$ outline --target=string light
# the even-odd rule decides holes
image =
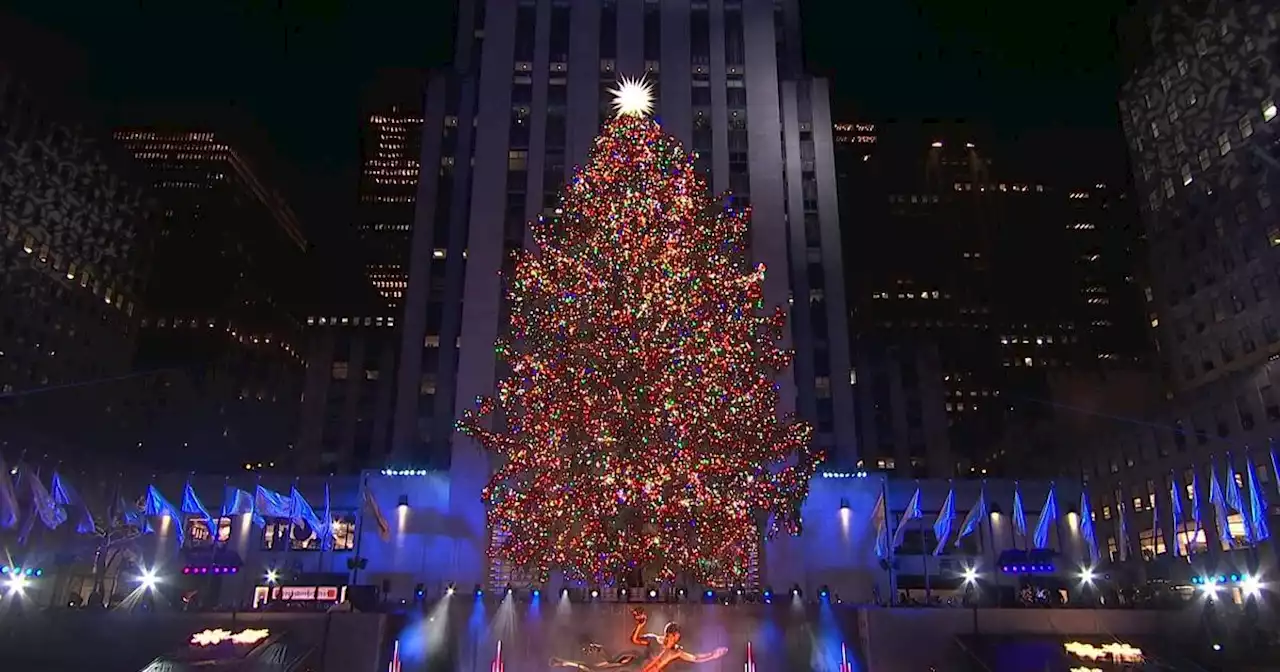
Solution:
[[[799,533],[799,509],[821,457],[808,449],[812,427],[778,415],[776,376],[791,363],[791,353],[779,347],[786,316],[781,308],[766,310],[763,294],[764,266],[750,267],[747,258],[749,212],[730,209],[711,196],[690,155],[653,120],[634,113],[611,118],[593,146],[586,167],[575,174],[556,213],[531,225],[536,251],[521,251],[508,285],[511,336],[495,346],[512,373],[498,384],[496,398],[483,398],[459,420],[459,429],[503,459],[483,493],[491,526],[504,533],[495,555],[546,580],[552,567],[596,584],[641,568],[663,581],[682,576],[704,582],[742,583],[761,534]]]

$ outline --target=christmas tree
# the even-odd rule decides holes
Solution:
[[[511,367],[494,398],[482,398],[458,427],[502,458],[484,493],[490,525],[506,539],[495,552],[507,562],[543,577],[554,567],[574,577],[604,582],[642,569],[655,580],[687,579],[728,585],[744,578],[749,555],[764,532],[799,532],[799,508],[819,459],[807,447],[812,428],[777,415],[777,375],[790,364],[791,354],[779,347],[786,316],[781,308],[766,310],[763,299],[764,265],[750,267],[746,248],[749,214],[711,196],[690,155],[651,118],[648,84],[624,81],[614,92],[618,114],[606,123],[583,168],[577,170],[554,214],[533,224],[534,250],[521,252],[508,283],[511,338],[497,343],[497,355]],[[487,429],[483,420],[491,416],[499,429]]]

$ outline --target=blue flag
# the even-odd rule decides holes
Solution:
[[[256,515],[254,497],[250,492],[236,488],[228,488],[224,494],[224,503],[222,509],[222,516],[227,517],[249,515],[253,523],[261,527],[264,523],[261,517]]]
[[[1089,552],[1092,565],[1096,567],[1100,561],[1100,554],[1097,543],[1092,511],[1088,497],[1087,490],[1082,489],[1080,502],[1081,514],[1081,534],[1086,543]]]
[[[934,529],[936,540],[936,546],[933,554],[936,556],[941,554],[951,530],[952,524],[955,514],[955,495],[953,487],[948,493],[943,506],[939,513],[934,525]]]
[[[1055,485],[1051,484],[1046,500],[1039,517],[1034,534],[1033,542],[1035,548],[1040,549],[1049,548],[1049,535],[1051,528],[1057,517]]]
[[[906,523],[910,520],[922,517],[922,513],[919,502],[920,496],[920,491],[918,487],[910,500],[902,517],[899,521],[894,537],[892,547],[894,549],[898,548],[902,544],[907,528]]]
[[[182,506],[182,512],[187,514],[198,515],[204,519],[211,539],[216,542],[218,535],[218,523],[205,507],[192,487],[189,479],[184,486]]]
[[[29,476],[28,481],[32,495],[34,509],[45,526],[49,529],[55,529],[68,518],[65,510],[52,496],[40,480],[38,474]]]
[[[295,486],[291,490],[290,498],[291,502],[290,520],[295,524],[305,523],[315,534],[318,540],[322,541],[325,530],[325,526],[316,515],[312,508]]]
[[[148,517],[168,517],[175,530],[175,536],[179,547],[183,546],[185,538],[184,521],[181,511],[166,499],[155,486],[151,484],[148,488],[142,514]]]
[[[1269,527],[1267,521],[1268,510],[1267,503],[1258,483],[1254,461],[1249,459],[1247,469],[1247,480],[1250,493],[1249,516],[1254,532],[1254,542],[1262,541],[1269,538]]]
[[[1270,445],[1270,455],[1273,480],[1279,493],[1280,491],[1280,463],[1277,459],[1276,444],[1276,440],[1271,438]]]
[[[64,508],[76,510],[76,530],[78,534],[89,534],[94,532],[96,528],[92,515],[87,506],[74,488],[61,477],[59,472],[55,471],[51,485],[55,502]]]
[[[1015,532],[1025,539],[1027,532],[1026,522],[1019,484],[1015,481],[1015,488],[1013,504],[1013,524]]]
[[[324,504],[324,514],[323,526],[324,532],[322,538],[322,550],[332,550],[334,538],[333,529],[333,521],[330,503],[330,487],[327,481],[325,485]]]
[[[255,492],[254,503],[256,515],[266,518],[291,519],[293,504],[291,498],[258,485]]]
[[[889,537],[887,525],[886,500],[885,492],[882,488],[873,509],[871,518],[875,529],[875,551],[877,559],[886,559],[889,554]]]
[[[9,476],[10,472],[2,457],[0,457],[0,528],[10,529],[16,527],[19,519],[19,505],[13,482]]]
[[[1119,529],[1118,533],[1119,537],[1118,551],[1121,562],[1126,561],[1131,552],[1131,548],[1127,523],[1125,514],[1126,508],[1123,502],[1117,503],[1118,525]]]
[[[1229,527],[1226,505],[1221,487],[1216,474],[1216,464],[1212,464],[1211,469],[1211,480],[1209,500],[1214,509],[1215,519],[1218,528],[1220,541],[1230,548],[1234,546],[1234,540]]]
[[[1193,542],[1198,539],[1203,530],[1202,511],[1199,498],[1198,479],[1198,473],[1193,469],[1192,474],[1192,516],[1194,524],[1194,529],[1190,538]],[[1192,554],[1190,548],[1188,548],[1188,555]]]
[[[1172,549],[1175,556],[1189,556],[1189,549],[1183,544],[1182,521],[1183,516],[1181,502],[1182,494],[1180,491],[1178,480],[1171,475],[1171,489],[1170,493],[1171,501],[1171,511],[1174,536]]]
[[[1230,511],[1234,511],[1240,515],[1240,520],[1244,521],[1244,540],[1253,543],[1253,526],[1249,520],[1249,509],[1244,507],[1244,498],[1240,496],[1240,484],[1236,483],[1235,464],[1231,457],[1231,453],[1226,453],[1226,506],[1230,507]]]
[[[955,541],[955,546],[959,546],[962,539],[978,530],[983,520],[987,514],[987,508],[985,500],[985,482],[977,500],[973,506],[969,511],[964,521]]]

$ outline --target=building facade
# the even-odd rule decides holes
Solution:
[[[415,72],[386,74],[378,80],[365,97],[361,134],[361,163],[356,226],[368,282],[381,296],[389,315],[398,313],[403,304],[408,285],[412,231],[414,226],[419,177],[422,136],[423,75]]]
[[[308,243],[291,209],[254,166],[244,150],[221,133],[204,127],[154,125],[116,129],[114,137],[141,165],[165,211],[153,248],[154,261],[145,291],[148,311],[143,320],[136,362],[137,369],[156,372],[147,382],[147,435],[139,440],[156,447],[155,457],[216,461],[222,466],[284,460],[291,450],[301,388],[301,324],[296,314]]]
[[[116,445],[129,435],[129,409],[137,398],[121,379],[129,376],[145,302],[145,285],[152,233],[158,228],[160,213],[123,155],[116,154],[113,143],[61,116],[61,110],[25,84],[20,76],[0,62],[0,420],[7,436],[1,440],[33,450],[95,451]]]
[[[923,420],[931,415],[908,396],[891,395],[888,380],[858,373],[858,395],[888,429],[893,417],[906,416],[913,438],[904,446],[880,439],[894,432],[876,432],[876,446],[863,445],[865,465],[892,463],[936,476],[973,473],[984,450],[1003,433],[1013,398],[1045,398],[1045,375],[1056,370],[1134,367],[1141,361],[1145,345],[1138,305],[1139,290],[1130,268],[1140,240],[1122,194],[1095,179],[1065,178],[1034,170],[1014,159],[1005,164],[1006,141],[971,125],[950,122],[890,123],[852,122],[835,124],[835,138],[853,335],[870,350],[861,360],[877,361],[876,349],[891,344],[938,353],[928,384],[941,386],[948,440],[924,438],[936,434]]]
[[[490,345],[504,331],[500,276],[510,252],[526,244],[525,223],[555,205],[562,184],[585,154],[609,109],[609,90],[620,76],[645,76],[655,85],[657,115],[666,129],[699,153],[699,168],[709,174],[715,192],[731,191],[739,203],[753,207],[753,256],[777,271],[766,279],[766,303],[791,306],[790,339],[799,346],[795,366],[782,380],[784,407],[816,423],[818,442],[836,459],[853,464],[856,452],[851,416],[833,410],[850,405],[844,302],[826,84],[799,73],[798,13],[793,2],[611,2],[513,1],[461,2],[455,70],[434,78],[428,88],[420,182],[393,431],[393,446],[403,460],[448,460],[458,406],[493,390],[496,372]],[[505,128],[506,133],[476,131]]]
[[[308,317],[306,323],[305,379],[303,388],[294,467],[303,473],[349,474],[386,461],[395,387],[396,337],[396,319],[388,316],[323,315]]]
[[[1213,480],[1226,489],[1230,472],[1246,500],[1251,495],[1247,475],[1251,469],[1264,500],[1276,485],[1267,444],[1280,433],[1280,404],[1275,390],[1280,339],[1275,302],[1280,286],[1276,269],[1280,234],[1274,224],[1272,201],[1277,195],[1276,91],[1280,86],[1273,65],[1280,15],[1269,2],[1138,3],[1129,19],[1122,44],[1130,67],[1119,102],[1148,249],[1144,317],[1158,338],[1162,391],[1148,407],[1109,415],[1071,446],[1060,446],[1062,471],[1089,478],[1097,518],[1114,520],[1124,508],[1133,538],[1149,559],[1169,559],[1175,533],[1194,550],[1207,551],[1211,564],[1231,549],[1249,549],[1243,513],[1228,509],[1226,531],[1208,514],[1201,533],[1187,522],[1175,529],[1170,513],[1175,503],[1207,502]]]

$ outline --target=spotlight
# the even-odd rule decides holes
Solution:
[[[28,584],[28,579],[20,573],[15,572],[10,574],[7,584],[8,589],[11,594],[21,595],[25,590]]]
[[[965,584],[973,585],[977,580],[979,575],[975,567],[966,567],[963,572],[963,580]]]
[[[829,599],[830,593],[828,586],[824,584],[820,587],[819,594],[820,599],[825,601]]]
[[[590,592],[590,597],[593,599],[599,598],[600,593],[599,589],[593,588]]]
[[[851,507],[850,501],[846,498],[841,498],[840,500],[839,507],[842,512],[849,511]]]
[[[1091,585],[1095,579],[1095,575],[1092,568],[1085,567],[1087,568],[1082,568],[1080,575],[1080,579],[1081,583]]]
[[[1246,597],[1255,597],[1259,595],[1262,585],[1258,577],[1251,575],[1245,575],[1241,583],[1241,587]]]
[[[569,597],[569,587],[562,587],[560,594],[561,598],[566,599]]]
[[[791,594],[793,598],[800,598],[803,596],[803,592],[798,584],[794,584],[791,590]]]
[[[536,600],[540,599],[541,592],[539,588],[534,588],[531,593],[532,599]]]
[[[704,599],[709,602],[714,602],[715,598],[715,591],[709,589],[704,590]]]
[[[624,587],[618,589],[617,594],[618,601],[628,601],[628,589]]]
[[[677,598],[682,599],[686,597],[687,591],[685,587],[680,587],[677,591]]]
[[[448,582],[446,590],[446,596],[452,596],[455,592],[455,584],[452,582]]]
[[[483,597],[483,590],[479,584],[475,584],[474,589],[474,595],[477,599]]]
[[[150,591],[154,590],[157,586],[159,582],[159,578],[154,568],[143,569],[138,579],[140,586],[143,590]]]
[[[11,571],[11,567],[8,565],[0,566],[0,575],[8,575]]]
[[[773,595],[772,587],[766,586],[762,594],[763,599],[765,603],[771,603]]]
[[[647,593],[648,600],[653,600],[657,599],[658,595],[658,590],[654,588],[650,588]]]
[[[513,595],[514,591],[513,587],[508,583],[505,587],[505,591],[504,591],[506,596],[510,596]]]

